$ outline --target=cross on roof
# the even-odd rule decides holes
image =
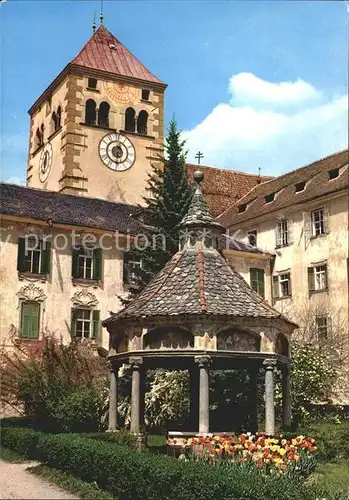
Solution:
[[[201,151],[197,151],[199,152],[195,155],[195,159],[199,160],[198,161],[198,165],[200,165],[202,157],[203,159],[204,157],[204,156],[202,152]]]

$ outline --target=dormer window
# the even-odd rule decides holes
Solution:
[[[252,231],[248,231],[247,236],[248,242],[251,246],[256,247],[257,245],[257,230],[250,230]]]
[[[333,169],[329,171],[328,172],[329,180],[331,180],[337,178],[339,175],[339,168],[334,168],[336,169]]]
[[[275,197],[275,193],[272,193],[266,196],[265,197],[265,203],[272,203],[270,202],[274,201]]]
[[[247,207],[247,203],[245,203],[238,206],[238,212],[239,214],[245,212]]]
[[[146,89],[142,89],[141,99],[145,101],[149,101],[150,95],[150,90]]]
[[[301,181],[303,182],[296,183],[295,186],[295,191],[296,193],[304,191],[305,187],[305,181]]]
[[[88,78],[88,86],[87,84],[88,89],[91,89],[96,90],[97,88],[97,79],[93,78]]]

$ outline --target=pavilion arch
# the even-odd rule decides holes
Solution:
[[[143,341],[143,345],[144,349],[185,349],[194,347],[194,335],[189,331],[183,328],[179,327],[159,327],[152,330],[148,331],[144,337]]]
[[[287,338],[284,334],[280,333],[277,336],[275,344],[275,350],[276,354],[279,354],[288,357],[289,355],[289,342]]]
[[[260,336],[247,330],[233,327],[218,332],[217,337],[217,350],[238,351],[245,351],[260,352]]]
[[[135,132],[136,126],[135,111],[132,107],[128,107],[125,112],[125,131],[131,132]]]

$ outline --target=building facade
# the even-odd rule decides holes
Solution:
[[[348,318],[348,256],[349,243],[348,236],[348,150],[327,157],[307,166],[261,184],[253,189],[219,217],[220,222],[224,224],[229,234],[251,246],[263,249],[266,255],[270,255],[269,266],[256,272],[249,267],[244,276],[253,287],[260,286],[256,282],[264,283],[265,297],[277,308],[302,326],[305,334],[318,341],[329,340],[348,349],[349,343]]]

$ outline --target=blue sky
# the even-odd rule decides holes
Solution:
[[[165,1],[108,1],[104,0],[105,26],[118,38],[154,73],[169,85],[166,94],[166,121],[174,115],[187,140],[190,161],[199,148],[205,155],[203,163],[223,168],[255,172],[261,167],[264,174],[276,175],[303,165],[347,146],[347,118],[348,12],[346,2],[334,1]],[[1,4],[1,140],[1,179],[25,179],[28,137],[28,108],[68,62],[72,59],[91,35],[93,12],[99,13],[100,1],[8,0]]]

